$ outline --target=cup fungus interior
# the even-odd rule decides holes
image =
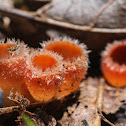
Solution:
[[[49,43],[48,43],[45,48],[48,50],[58,53],[59,55],[63,55],[61,56],[66,60],[71,60],[78,57],[82,55],[82,51],[80,47],[74,43],[67,41],[57,41]]]
[[[114,62],[118,63],[120,65],[126,65],[126,45],[124,46],[125,45],[121,45],[113,49],[110,56]]]
[[[13,54],[7,50],[11,47],[13,47],[17,45],[13,43],[0,43],[0,59],[11,58],[9,57]]]
[[[56,61],[57,62],[52,56],[48,55],[37,55],[39,56],[35,56],[33,59],[33,63],[34,67],[36,67],[42,69],[43,73],[47,68],[51,68],[56,65]]]

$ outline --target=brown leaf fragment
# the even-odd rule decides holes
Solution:
[[[113,114],[117,112],[122,105],[126,103],[126,87],[122,88],[116,88],[109,85],[105,82],[103,82],[104,84],[104,92],[103,101],[102,106],[103,104],[102,111],[105,112],[107,114]],[[89,78],[83,82],[82,85],[86,85],[83,87],[86,89],[80,88],[81,94],[79,98],[79,101],[84,104],[84,103],[89,104],[94,102],[95,103],[97,96],[96,97],[97,91],[97,90],[99,83],[99,79],[95,78]]]
[[[50,3],[50,7],[49,8],[49,4],[42,8],[42,11],[44,7],[45,9],[44,14],[51,19],[57,20],[63,22],[67,22],[72,24],[90,26],[90,24],[92,24],[95,19],[98,19],[95,21],[96,27],[105,28],[124,28],[124,26],[126,26],[125,20],[126,14],[126,5],[125,0],[90,0],[86,1],[80,0],[68,0],[70,1],[62,0],[58,1],[54,0],[54,2]],[[43,15],[43,14],[44,13],[40,14]],[[96,18],[97,16],[99,18]]]
[[[126,104],[122,106],[121,106],[120,110],[122,111],[118,111],[116,114],[117,120],[115,123],[116,126],[125,126],[126,124]]]
[[[98,89],[102,89],[103,88],[103,84],[101,87],[102,80],[95,79],[91,78],[86,79],[88,80],[83,81],[80,87],[80,92],[79,103],[74,104],[72,105],[74,106],[66,108],[68,109],[68,113],[64,113],[63,118],[58,122],[61,123],[63,125],[82,126],[80,125],[89,126],[100,126],[101,124],[100,116],[99,115],[97,110],[98,108],[100,109],[102,105],[101,104],[101,103],[103,92],[102,92]]]
[[[107,123],[111,125],[112,126],[114,126],[114,124],[113,124],[103,116],[102,112],[105,112],[106,114],[113,113],[113,114],[116,113],[125,102],[126,98],[126,95],[125,88],[115,88],[110,86],[105,82],[103,78],[99,79],[97,78],[93,78],[89,77],[87,80],[83,81],[80,87],[80,95],[78,99],[78,103],[76,103],[69,107],[67,107],[67,112],[65,112],[61,120],[57,121],[62,125],[66,125],[78,126],[83,125],[96,126],[100,126],[101,124],[101,118]]]
[[[4,114],[11,113],[15,111],[19,111],[20,109],[20,107],[18,106],[11,106],[13,107],[0,108],[0,115]]]
[[[105,86],[104,97],[103,108],[103,112],[105,112],[107,114],[111,113],[112,114],[116,113],[119,109],[126,101],[126,88],[115,88],[110,86],[106,84]]]

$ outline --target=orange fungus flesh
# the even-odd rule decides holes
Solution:
[[[81,84],[82,79],[86,78],[85,77],[86,69],[84,68],[80,68],[82,69],[78,68],[75,70],[68,70],[67,72],[67,69],[65,74],[64,72],[64,78],[61,86],[58,90],[58,91],[55,96],[55,98],[63,98],[61,97],[67,96],[72,93],[78,90],[79,89],[79,85]]]
[[[33,58],[33,62],[34,66],[39,68],[42,69],[43,73],[47,68],[49,68],[53,67],[56,63],[56,60],[52,57],[48,55],[40,55],[38,56],[37,56]]]
[[[126,55],[126,42],[124,41],[120,42],[111,44],[111,46],[108,46],[108,52],[106,49],[106,53],[107,54],[103,55],[102,60],[102,65],[101,65],[103,73],[106,79],[109,83],[111,85],[117,87],[122,87],[126,86],[126,57],[125,59]]]
[[[51,100],[54,96],[59,82],[59,80],[58,80],[54,77],[55,78],[51,78],[50,76],[44,76],[46,77],[36,78],[30,79],[29,81],[28,77],[25,82],[26,82],[27,86],[28,89],[30,93],[35,100],[39,102],[46,102],[44,103],[51,101]],[[49,80],[46,79],[48,78]]]
[[[58,54],[63,56],[64,59],[69,59],[69,60],[74,58],[78,58],[77,57],[82,55],[82,51],[78,45],[74,43],[72,43],[68,41],[55,41],[51,43],[49,43],[47,44],[45,48],[45,49],[58,53]]]

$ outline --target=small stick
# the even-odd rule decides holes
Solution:
[[[102,77],[99,81],[98,95],[97,97],[96,110],[96,114],[95,112],[96,118],[94,124],[97,126],[101,126],[101,117],[98,113],[98,110],[100,110],[101,112],[103,100],[104,88],[104,84],[105,82],[103,78]]]
[[[32,113],[26,110],[24,110],[24,113],[26,113],[31,116],[35,116],[37,114],[33,113]]]
[[[100,80],[100,84],[99,89],[97,103],[97,113],[99,116],[99,121],[102,122],[100,120],[101,118],[107,123],[111,126],[115,126],[115,125],[105,118],[103,114],[102,113],[102,109],[103,101],[104,87],[105,81],[102,77]]]
[[[19,111],[20,110],[20,106],[14,106],[10,107],[2,108],[0,110],[0,115],[7,113],[10,113],[15,111]]]
[[[111,126],[115,126],[115,125],[105,118],[101,111],[99,109],[98,112],[103,120]]]
[[[103,99],[104,89],[104,85],[105,81],[102,77],[100,80],[99,90],[98,88],[98,96],[97,103],[97,107],[100,111],[102,109]]]

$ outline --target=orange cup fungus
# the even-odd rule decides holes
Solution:
[[[35,102],[45,102],[45,103],[50,101],[53,99],[58,99],[62,97],[66,96],[73,92],[77,91],[81,82],[85,77],[86,72],[88,67],[88,57],[86,49],[84,45],[85,44],[78,44],[77,40],[72,40],[72,41],[68,39],[67,40],[63,39],[63,40],[58,39],[58,40],[51,41],[45,44],[42,45],[44,45],[43,50],[36,50],[27,48],[25,44],[21,42],[16,42],[12,40],[7,40],[7,42],[6,43],[2,42],[0,44],[0,88],[4,91],[5,95],[5,106],[12,105],[8,99],[7,98],[11,90],[11,88],[13,92],[17,92],[29,99],[32,103]]]
[[[102,71],[106,79],[109,83],[111,85],[117,87],[122,87],[126,86],[126,41],[117,41],[111,44],[108,44],[105,50],[102,55],[102,60],[101,65]]]
[[[19,92],[21,94],[25,96],[30,96],[28,97],[31,101],[32,98],[29,93],[25,85],[24,77],[25,65],[25,61],[26,53],[25,55],[26,50],[26,46],[22,41],[20,44],[20,41],[15,42],[15,40],[9,40],[9,38],[5,44],[3,39],[2,41],[1,39],[0,46],[0,87],[4,92],[5,93],[4,106],[9,106],[13,104],[14,103],[7,99],[8,95],[9,96],[11,89],[15,94],[15,92]]]
[[[79,45],[77,40],[72,40],[66,39],[68,40],[63,39],[63,40],[58,39],[58,40],[51,41],[42,45],[44,46],[43,50],[48,50],[54,52],[63,57],[62,66],[63,64],[63,73],[62,75],[63,79],[62,84],[58,90],[58,91],[55,96],[55,98],[60,98],[66,96],[75,91],[78,90],[80,84],[83,78],[84,80],[85,76],[88,66],[88,59],[87,52],[85,48],[85,45],[81,44],[80,43]]]
[[[62,81],[62,70],[63,72],[62,63],[62,57],[61,57],[54,53],[49,51],[35,51],[31,53],[30,57],[26,57],[28,58],[27,61],[26,78],[26,84],[29,91],[32,96],[36,101],[41,102],[48,102],[52,99],[53,99],[57,90],[60,86]]]

